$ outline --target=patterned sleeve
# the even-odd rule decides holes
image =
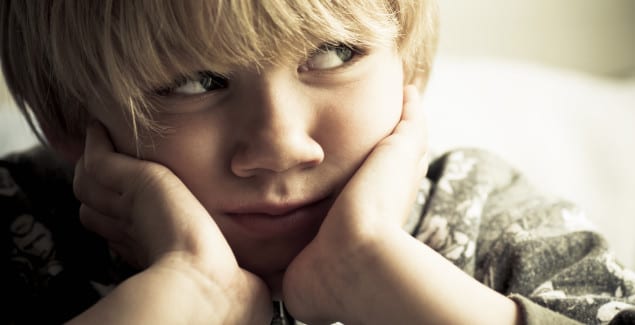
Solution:
[[[59,273],[60,265],[52,257],[56,254],[52,243],[50,230],[37,220],[29,203],[22,189],[12,175],[10,165],[0,160],[0,216],[3,222],[3,228],[2,235],[5,261],[7,261],[7,267],[4,272],[6,281],[3,292],[4,300],[8,303],[7,313],[3,315],[8,318],[9,323],[21,323],[27,320],[18,315],[29,315],[28,309],[38,306],[38,298],[26,283],[33,283],[42,284],[47,282]]]
[[[624,268],[607,248],[606,241],[593,228],[578,208],[571,203],[541,195],[517,172],[495,156],[482,151],[471,149],[452,151],[431,164],[428,180],[423,185],[419,202],[423,216],[421,223],[414,228],[413,233],[417,238],[439,252],[466,272],[493,289],[511,297],[521,306],[526,323],[541,323],[554,312],[586,324],[635,324],[635,273]]]
[[[0,217],[3,223],[2,237],[6,264],[3,272],[5,281],[1,294],[7,310],[3,313],[7,324],[33,324],[62,323],[86,309],[102,296],[99,289],[110,283],[110,258],[105,243],[82,228],[77,217],[78,205],[72,193],[71,181],[72,170],[58,164],[49,152],[41,148],[37,148],[0,159]]]

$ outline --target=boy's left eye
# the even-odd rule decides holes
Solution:
[[[312,70],[325,70],[334,69],[344,65],[356,57],[360,52],[346,45],[341,44],[335,45],[325,44],[318,49],[297,69],[301,72]]]

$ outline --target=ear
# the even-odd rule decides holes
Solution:
[[[72,137],[52,128],[45,123],[40,123],[40,128],[50,147],[66,161],[74,165],[79,159],[83,153],[84,149],[84,137],[79,138],[75,137]]]

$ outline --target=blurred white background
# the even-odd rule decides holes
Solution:
[[[491,150],[509,161],[527,174],[530,180],[545,191],[575,201],[587,211],[590,218],[606,236],[620,259],[635,270],[635,111],[635,0],[439,0],[441,11],[441,39],[438,59],[425,98],[425,105],[429,115],[431,145],[434,150],[440,151],[459,146],[476,146]],[[0,87],[0,154],[32,145],[35,140],[9,101],[5,90]]]
[[[493,151],[523,171],[533,183],[544,191],[577,202],[606,237],[621,261],[635,270],[635,0],[534,0],[530,1],[490,0],[440,1],[441,17],[441,34],[438,58],[425,98],[425,104],[429,117],[431,145],[434,150],[440,151],[459,146],[477,146]]]
[[[530,1],[514,0],[440,0],[442,32],[440,47],[440,55],[477,56],[522,59],[605,76],[628,77],[635,73],[635,1],[629,0],[534,0]]]

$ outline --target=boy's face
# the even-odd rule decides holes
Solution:
[[[153,137],[153,147],[140,147],[143,158],[166,165],[182,180],[211,214],[231,246],[241,266],[272,282],[277,282],[289,263],[314,237],[336,196],[378,142],[391,133],[402,113],[403,83],[402,61],[395,48],[376,48],[359,55],[344,48],[330,47],[297,65],[266,67],[260,70],[237,70],[227,79],[208,75],[200,81],[191,81],[162,94],[157,101],[160,108],[155,119],[173,129],[165,135]],[[124,117],[106,113],[105,109],[93,109],[94,114],[107,128],[118,151],[134,157],[137,150]]]

